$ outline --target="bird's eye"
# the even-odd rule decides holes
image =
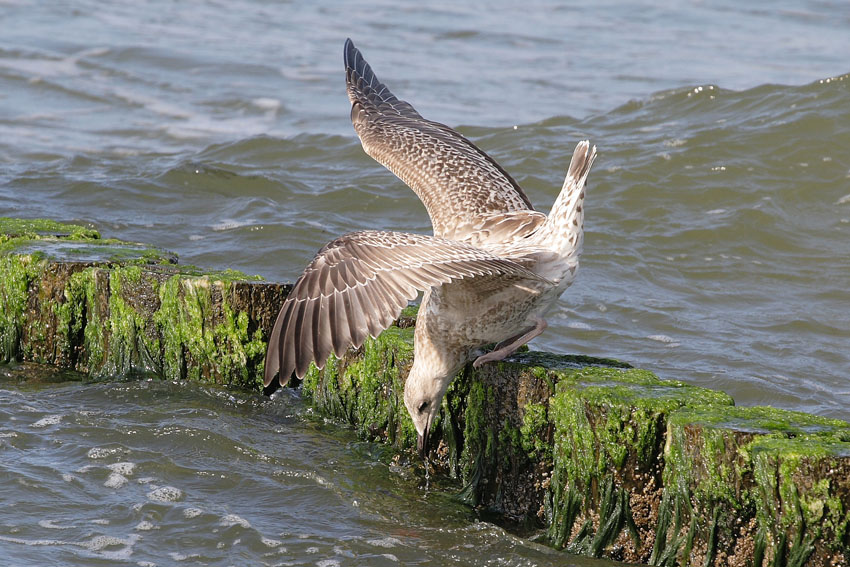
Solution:
[[[428,401],[424,401],[420,403],[418,407],[418,412],[422,412],[428,407],[429,403]]]

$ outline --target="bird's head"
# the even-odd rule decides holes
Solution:
[[[423,458],[427,455],[430,429],[440,410],[441,404],[447,388],[453,376],[436,376],[432,373],[421,372],[415,362],[405,384],[404,401],[418,434],[417,443],[417,450]]]

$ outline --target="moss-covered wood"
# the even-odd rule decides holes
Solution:
[[[260,387],[267,333],[290,285],[263,283],[238,272],[203,273],[196,268],[176,266],[176,255],[143,245],[103,239],[92,229],[49,221],[0,219],[0,361],[23,360],[72,368],[96,378],[123,376],[136,372],[152,372],[170,379],[189,379],[254,389]]]
[[[668,424],[664,478],[665,493],[652,560],[658,565],[768,565],[772,566],[845,565],[850,556],[850,427],[847,422],[766,407],[733,407],[720,410],[701,408],[674,412]]]
[[[650,372],[608,359],[524,352],[507,361],[463,370],[446,393],[429,461],[436,472],[462,480],[462,495],[470,504],[531,528],[550,545],[573,552],[658,565],[750,565],[757,566],[846,565],[850,554],[850,423],[770,408],[737,408],[727,394],[658,378]],[[235,272],[207,273],[193,267],[177,267],[175,255],[139,244],[102,239],[93,229],[47,221],[0,220],[0,358],[47,363],[106,379],[144,371],[172,379],[189,379],[259,390],[268,331],[290,286],[260,282]],[[391,329],[319,369],[312,367],[301,389],[320,412],[352,425],[360,436],[390,444],[398,455],[413,455],[416,435],[401,399],[411,361],[415,309],[408,309]]]

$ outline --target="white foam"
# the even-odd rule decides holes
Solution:
[[[128,479],[121,474],[113,472],[108,477],[104,483],[104,487],[116,489],[122,487],[128,483]]]
[[[186,120],[194,117],[196,114],[175,104],[120,87],[112,87],[110,94],[132,105],[138,105],[143,107],[152,112],[161,116]]]
[[[274,113],[267,113],[262,116],[254,117],[244,117],[225,119],[206,115],[194,114],[179,122],[166,124],[164,130],[167,135],[179,140],[188,140],[200,138],[208,138],[215,135],[224,135],[236,133],[246,138],[259,135],[273,135],[274,131],[270,123],[275,120]]]
[[[0,541],[4,541],[29,546],[74,546],[86,549],[96,553],[98,557],[114,561],[127,560],[132,553],[132,547],[138,541],[139,536],[135,535],[131,535],[124,539],[112,536],[99,535],[86,542],[78,542],[48,539],[30,540],[5,536],[0,536]],[[111,547],[120,547],[120,549],[108,550]]]
[[[31,75],[29,80],[40,80],[44,77],[48,77],[71,76],[79,74],[79,69],[77,65],[77,59],[72,57],[55,60],[43,59],[24,59],[0,58],[0,67],[14,70]]]
[[[582,330],[590,330],[591,326],[583,322],[575,321],[571,321],[566,324],[570,328]]]
[[[36,428],[42,428],[60,423],[63,416],[58,414],[56,415],[50,415],[43,418],[32,424],[31,427]]]
[[[110,547],[122,545],[126,545],[127,541],[113,536],[100,535],[94,537],[89,542],[81,543],[80,545],[94,551],[98,551]]]
[[[39,526],[48,529],[59,529],[57,530],[68,529],[73,526],[60,525],[56,524],[54,520],[39,520],[38,523]]]
[[[387,548],[391,548],[399,546],[402,542],[396,538],[392,537],[386,537],[384,538],[367,540],[367,544],[378,547]]]
[[[196,508],[188,508],[183,510],[183,514],[185,518],[190,519],[197,517],[204,513],[202,509]]]
[[[319,567],[338,567],[340,564],[339,560],[333,559],[326,559],[324,560],[320,560],[315,564]]]
[[[243,518],[235,514],[229,514],[224,516],[219,523],[221,525],[227,527],[238,525],[244,528],[250,528],[251,524]]]
[[[100,459],[126,452],[126,450],[122,448],[114,447],[94,447],[88,451],[87,456],[91,459]]]
[[[252,99],[252,103],[259,108],[263,110],[271,111],[275,111],[279,109],[282,104],[280,100],[266,97],[260,97],[253,100]]]
[[[152,530],[156,528],[152,522],[146,520],[142,520],[144,521],[139,522],[134,529],[140,531],[148,531]]]
[[[260,542],[268,547],[272,548],[276,548],[280,547],[283,543],[282,541],[270,539],[271,538],[262,537]],[[278,551],[286,552],[286,548],[282,548]]]
[[[168,554],[173,560],[178,561],[185,561],[189,559],[195,559],[200,556],[197,554],[185,555],[181,553],[176,552],[172,552]]]
[[[133,547],[140,537],[136,534],[132,534],[125,539],[113,538],[109,538],[114,541],[107,542],[109,547],[120,545],[124,546],[121,549],[111,550],[98,549],[98,557],[117,562],[128,561],[133,552]],[[109,537],[107,536],[97,536],[100,537]]]
[[[661,334],[651,335],[646,338],[651,340],[656,341],[667,344],[667,345],[672,347],[679,346],[679,343],[673,338],[669,336]]]
[[[113,472],[121,475],[128,476],[132,476],[136,467],[136,464],[131,462],[117,462],[106,466]]]
[[[146,495],[149,500],[161,502],[176,502],[183,499],[183,492],[177,488],[169,486],[164,486],[155,489]]]
[[[221,222],[214,224],[210,227],[213,231],[225,231],[250,225],[255,224],[255,219],[249,219],[242,221],[238,221],[231,219],[223,219]]]
[[[59,540],[41,539],[43,540],[30,540],[0,535],[0,541],[3,541],[30,546],[40,546],[63,545],[70,543]]]

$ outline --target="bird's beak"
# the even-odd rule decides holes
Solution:
[[[429,428],[426,428],[423,434],[418,435],[417,442],[417,449],[421,457],[424,459],[426,458],[428,451],[429,432]]]

